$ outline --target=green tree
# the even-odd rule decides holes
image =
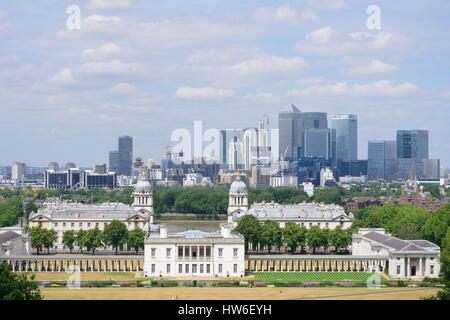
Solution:
[[[82,229],[81,229],[76,232],[76,244],[79,248],[80,252],[83,253],[83,248],[86,247],[86,231]]]
[[[441,271],[445,286],[445,289],[438,292],[437,298],[441,300],[450,300],[450,226],[447,230],[446,234],[442,241],[442,245],[440,257]]]
[[[296,249],[299,245],[302,247],[306,245],[306,237],[307,229],[304,227],[299,226],[298,224],[292,223],[287,223],[285,227],[282,231],[283,231],[283,239],[285,244],[290,248],[291,254],[294,254]]]
[[[249,247],[249,243],[253,243],[253,246],[257,248],[259,243],[261,239],[262,227],[258,220],[255,216],[251,215],[246,215],[240,219],[237,226],[236,225],[235,231],[239,233],[244,236],[245,246],[245,252],[248,252]]]
[[[24,274],[16,274],[11,271],[11,266],[4,264],[0,264],[0,300],[41,300],[42,298],[36,282],[34,280],[35,275],[28,276]]]
[[[18,222],[18,218],[23,216],[23,211],[22,198],[19,196],[13,196],[5,201],[5,202],[0,204],[0,227],[5,227],[14,225]]]
[[[350,232],[346,230],[341,230],[343,229],[339,226],[332,230],[330,232],[330,244],[334,247],[337,252],[341,249],[347,248],[351,243],[351,234]]]
[[[448,229],[450,225],[450,205],[448,204],[443,207],[432,213],[431,215],[421,229],[422,235],[424,238],[438,245],[441,245]]]
[[[38,209],[34,202],[35,201],[30,201],[26,204],[25,209],[26,217],[27,217],[33,212],[37,212]]]
[[[57,239],[57,233],[55,230],[51,229],[44,229],[44,235],[43,246],[47,249],[47,253],[50,253],[50,249],[54,246],[54,244]]]
[[[261,240],[262,244],[266,246],[270,254],[273,245],[274,246],[281,247],[282,243],[282,233],[281,229],[277,223],[273,221],[269,220],[267,220],[263,225],[261,237]]]
[[[68,248],[70,251],[71,254],[77,241],[77,235],[75,231],[73,230],[66,230],[68,231],[64,231],[63,236],[62,243],[64,248]]]
[[[87,250],[91,251],[93,255],[95,254],[95,250],[98,248],[103,246],[103,239],[104,237],[102,231],[96,227],[93,229],[87,230],[84,236],[85,240],[84,244],[87,249]]]
[[[128,236],[127,243],[130,248],[133,248],[138,254],[139,249],[144,249],[145,234],[144,230],[140,229],[141,228],[136,228],[129,232]]]
[[[321,228],[318,226],[313,226],[308,230],[307,235],[307,243],[310,248],[312,248],[314,254],[316,253],[316,249],[322,246],[324,242],[324,235]]]
[[[111,246],[115,249],[115,253],[117,254],[118,248],[122,246],[126,243],[128,234],[127,227],[124,223],[118,220],[114,220],[106,226],[104,230],[104,240],[105,244]]]
[[[39,255],[43,247],[45,247],[45,241],[46,233],[45,229],[44,229],[40,227],[33,227],[28,230],[28,231],[31,237],[31,246],[36,249],[38,255]]]

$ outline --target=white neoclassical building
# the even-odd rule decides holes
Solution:
[[[288,223],[295,223],[308,229],[314,226],[322,228],[335,229],[338,225],[343,229],[349,229],[354,220],[352,212],[347,215],[342,206],[332,204],[308,203],[304,202],[299,204],[285,205],[272,202],[270,203],[255,203],[248,207],[248,196],[246,184],[242,181],[233,181],[230,187],[229,194],[228,223],[232,224],[236,226],[240,219],[246,215],[252,215],[262,222],[269,220],[275,221],[283,228]]]
[[[151,233],[145,242],[144,261],[144,275],[149,277],[172,276],[182,277],[183,276],[201,276],[236,277],[245,275],[245,265],[244,242],[243,237],[232,232],[232,226],[225,224],[221,225],[221,232],[206,232],[198,230],[189,230],[173,234],[168,234],[167,229],[163,223],[159,229],[159,233]]]
[[[426,240],[403,240],[392,236],[381,228],[360,228],[357,234],[353,234],[352,245],[352,255],[360,256],[363,255],[377,257],[383,256],[388,258],[388,262],[387,267],[390,278],[418,278],[429,277],[434,278],[438,277],[440,270],[439,256],[440,254],[440,247]]]
[[[86,204],[63,201],[57,198],[51,198],[46,200],[41,208],[36,213],[32,213],[29,218],[29,223],[30,227],[40,226],[47,229],[54,229],[57,233],[57,240],[55,243],[55,249],[59,250],[63,249],[62,241],[64,231],[71,230],[77,231],[81,229],[86,230],[97,228],[103,230],[107,224],[114,220],[118,220],[126,224],[129,231],[139,227],[148,233],[153,226],[153,219],[154,215],[153,202],[153,192],[151,184],[147,179],[144,172],[136,185],[133,194],[133,203],[131,206],[121,203]]]

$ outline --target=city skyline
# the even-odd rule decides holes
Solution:
[[[366,26],[368,1],[250,1],[246,4],[198,0],[188,5],[178,0],[153,4],[135,0],[106,2],[97,0],[28,2],[5,0],[0,6],[0,131],[2,138],[1,166],[24,161],[30,166],[47,166],[50,161],[73,162],[82,167],[108,162],[108,152],[116,149],[116,137],[126,134],[133,137],[134,155],[159,161],[164,155],[164,147],[170,143],[170,133],[179,127],[193,131],[194,120],[202,120],[205,128],[227,129],[253,127],[266,114],[270,116],[270,128],[276,128],[278,111],[293,103],[303,112],[327,112],[329,118],[336,114],[356,114],[358,118],[358,159],[367,159],[367,143],[371,140],[395,140],[397,130],[429,130],[429,159],[441,159],[441,166],[450,168],[450,152],[447,147],[450,89],[450,47],[443,39],[449,38],[450,3],[446,2],[377,1],[381,11],[381,30],[369,30]],[[78,5],[81,11],[81,30],[68,30],[66,24],[69,5]]]

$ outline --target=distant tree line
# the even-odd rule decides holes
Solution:
[[[62,244],[65,249],[69,249],[71,254],[76,246],[82,254],[84,249],[94,254],[98,248],[111,247],[115,249],[115,253],[126,244],[129,248],[133,249],[138,253],[139,249],[144,249],[145,231],[139,228],[128,231],[126,225],[122,222],[118,220],[114,220],[106,225],[103,231],[97,228],[86,230],[81,229],[77,231],[72,230],[68,230],[63,233]],[[57,237],[56,231],[39,227],[33,227],[28,230],[32,238],[32,247],[35,248],[38,255],[43,249],[47,249],[47,253],[50,253],[50,249],[54,247]]]

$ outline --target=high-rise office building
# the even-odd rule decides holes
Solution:
[[[118,174],[121,175],[131,176],[132,172],[133,152],[133,138],[129,136],[122,136],[118,138],[118,145],[119,161]]]
[[[26,164],[21,162],[16,162],[12,164],[11,179],[14,180],[23,180],[26,176]]]
[[[303,112],[302,115],[303,121],[303,125],[304,129],[328,129],[327,113],[321,112]]]
[[[369,180],[375,180],[379,179],[388,181],[388,180],[392,179],[395,174],[397,161],[396,158],[396,141],[368,141],[368,176]]]
[[[336,135],[336,159],[341,160],[347,161],[352,160],[357,160],[357,140],[357,115],[340,114],[332,116],[332,121],[331,125],[333,130],[334,128]]]
[[[397,130],[397,159],[428,159],[429,156],[428,151],[428,130]]]
[[[303,156],[303,126],[304,122],[303,120],[301,111],[294,105],[290,105],[287,109],[283,110],[279,113],[279,146],[280,158],[286,160],[297,160]]]
[[[109,154],[109,171],[118,173],[119,167],[119,151],[115,150],[116,151],[110,151]]]
[[[328,159],[334,158],[335,146],[336,143],[335,138],[335,131],[331,129],[325,129],[327,128],[319,129],[313,128],[309,128],[304,130],[304,157],[310,158],[313,157]]]

